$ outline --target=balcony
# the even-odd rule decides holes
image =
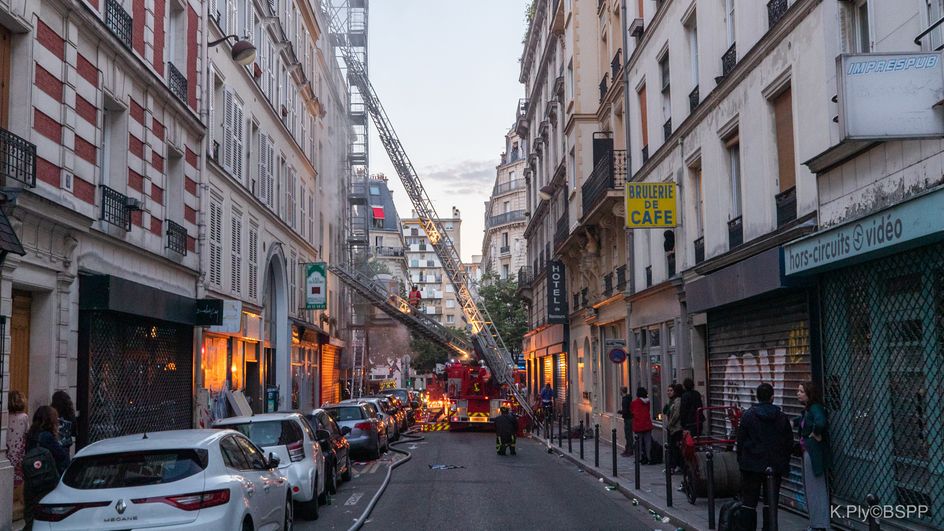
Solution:
[[[704,237],[702,236],[694,241],[693,245],[694,247],[694,252],[695,264],[699,264],[705,260],[705,252]]]
[[[491,216],[487,219],[486,228],[491,228],[510,223],[526,221],[525,210],[515,210]]]
[[[183,256],[186,256],[187,252],[187,238],[188,234],[186,228],[170,220],[166,220],[166,231],[167,241],[165,248]]]
[[[130,51],[132,47],[132,17],[128,14],[117,0],[106,0],[105,5],[105,24],[109,31]]]
[[[784,16],[788,9],[788,0],[771,0],[767,3],[768,19],[768,28],[774,27]]]
[[[572,311],[576,311],[577,310],[581,307],[580,304],[580,298],[579,293],[574,293],[572,296]]]
[[[391,257],[404,256],[404,248],[400,247],[388,246],[375,246],[373,250],[375,256],[386,256]]]
[[[609,73],[605,73],[599,85],[600,96],[599,100],[601,104],[605,99],[606,95],[608,91],[608,79]]]
[[[188,90],[187,80],[181,72],[177,69],[173,63],[167,62],[168,70],[168,86],[171,92],[182,102],[187,102]]]
[[[626,176],[626,150],[613,150],[599,160],[587,180],[582,186],[582,200],[583,212],[585,216],[606,197],[608,191],[623,189]]]
[[[499,250],[499,254],[502,256],[509,255],[510,253],[510,246],[506,245],[505,246],[501,246]]]
[[[622,66],[622,49],[618,49],[611,62],[611,77],[614,81],[618,78],[618,74]]]
[[[533,275],[531,267],[527,266],[524,266],[519,269],[518,274],[518,287],[520,288],[529,287],[533,279]]]
[[[780,227],[796,219],[797,217],[797,207],[796,188],[793,187],[775,196],[777,219],[777,226]]]
[[[733,249],[743,244],[743,221],[741,216],[737,217],[738,218],[733,219],[728,222],[728,229],[729,249]]]
[[[104,185],[101,185],[102,195],[101,220],[127,231],[131,231],[131,215],[128,206],[128,197],[121,193]]]
[[[664,142],[667,142],[672,132],[672,122],[670,117],[663,125]]]
[[[28,187],[35,187],[36,179],[36,146],[22,138],[5,129],[0,128],[0,174],[3,178],[4,182],[0,184],[7,186],[6,180],[10,179],[21,182]]]
[[[515,129],[517,134],[521,136],[526,136],[529,128],[527,117],[528,109],[528,99],[525,98],[519,99],[516,112],[516,118]]]
[[[526,187],[524,179],[515,179],[508,182],[495,185],[493,188],[492,196],[494,196],[516,190],[523,189]],[[520,158],[517,154],[517,152],[513,152],[512,157],[508,162],[514,162]]]
[[[698,106],[700,102],[699,95],[699,86],[696,85],[694,89],[690,93],[688,97],[689,98],[690,112],[694,112],[694,111]]]
[[[736,43],[733,43],[729,49],[722,55],[722,77],[727,77],[737,64],[737,56]]]
[[[627,268],[624,264],[616,269],[616,288],[620,291],[624,291],[626,287],[626,272]]]
[[[613,282],[614,278],[614,273],[611,272],[603,276],[603,295],[608,298],[613,292],[614,286]]]
[[[555,250],[559,248],[567,238],[569,235],[569,213],[565,211],[563,215],[557,220],[555,233],[554,236],[554,244]]]
[[[581,304],[583,307],[587,307],[589,305],[588,296],[589,295],[588,288],[585,287],[580,290]]]

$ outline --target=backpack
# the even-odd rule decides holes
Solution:
[[[36,445],[25,453],[22,462],[22,467],[25,491],[37,494],[44,494],[53,490],[59,482],[59,475],[56,464],[51,452],[46,448]]]

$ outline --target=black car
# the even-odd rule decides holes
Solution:
[[[325,456],[325,466],[332,474],[326,478],[326,484],[331,494],[336,494],[337,485],[340,480],[349,481],[352,477],[352,471],[350,451],[350,445],[346,438],[346,434],[350,432],[350,428],[339,426],[335,420],[322,409],[316,409],[310,414],[305,416],[315,430],[320,444]]]
[[[419,405],[418,401],[411,396],[410,390],[401,388],[394,388],[381,391],[382,394],[397,397],[406,411],[407,415],[408,424],[411,425],[415,422],[415,410],[418,409]]]

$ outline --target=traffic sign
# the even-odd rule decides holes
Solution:
[[[626,182],[625,187],[626,228],[673,228],[677,226],[677,196],[675,183],[633,182]]]
[[[626,351],[620,348],[616,348],[609,351],[609,356],[610,360],[614,363],[619,364],[623,363],[626,359],[627,355]]]

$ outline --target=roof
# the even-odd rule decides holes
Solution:
[[[175,448],[197,448],[206,447],[227,433],[233,433],[228,430],[206,429],[191,429],[187,430],[176,430],[149,432],[112,438],[99,441],[88,446],[79,451],[77,456],[102,454]]]
[[[298,416],[301,414],[294,412],[278,412],[274,413],[257,414],[250,416],[240,416],[223,418],[215,422],[214,425],[235,424],[258,422],[277,420],[284,420]]]
[[[26,253],[9,220],[5,213],[0,209],[0,256],[10,253],[21,255],[25,255]]]

